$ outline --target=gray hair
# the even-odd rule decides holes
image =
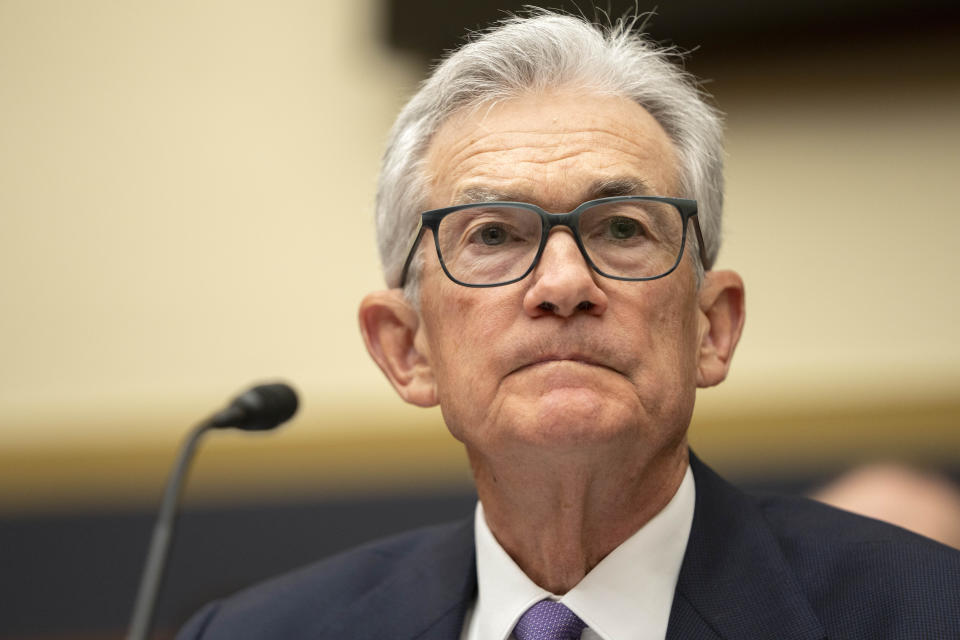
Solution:
[[[537,9],[530,16],[507,18],[442,60],[402,110],[391,131],[383,159],[376,200],[376,223],[380,256],[387,286],[398,287],[409,242],[428,200],[425,159],[431,139],[445,121],[457,111],[515,97],[526,92],[570,85],[602,94],[620,95],[633,100],[657,119],[675,145],[680,165],[680,196],[698,200],[699,219],[706,246],[707,265],[694,258],[698,275],[713,266],[719,249],[723,193],[723,136],[721,115],[708,102],[693,78],[672,60],[673,51],[655,46],[633,29],[638,17],[620,19],[610,26],[595,25],[580,18]],[[416,298],[417,262],[413,263],[407,280],[408,296]],[[697,256],[696,238],[691,241],[693,256]]]

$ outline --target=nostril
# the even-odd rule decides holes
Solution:
[[[595,303],[585,300],[578,303],[576,309],[583,311],[587,311],[591,309],[595,306]]]
[[[557,306],[553,303],[546,301],[539,303],[538,308],[547,312],[557,312]]]

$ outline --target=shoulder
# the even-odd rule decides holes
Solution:
[[[340,613],[352,609],[354,604],[396,583],[401,583],[412,574],[434,571],[440,565],[448,564],[450,554],[472,553],[472,524],[469,520],[422,528],[372,542],[299,569],[244,590],[226,599],[212,603],[195,615],[176,637],[183,640],[194,638],[294,638],[315,636],[312,631],[338,624]]]
[[[960,618],[960,552],[890,524],[848,513],[805,498],[746,494],[730,485],[695,457],[690,456],[696,482],[696,510],[677,591],[714,627],[725,629],[731,637],[778,637],[770,631],[786,627],[820,630],[829,637],[856,638],[903,638],[956,637]]]
[[[751,497],[778,541],[781,550],[813,607],[823,618],[835,620],[839,626],[855,625],[861,635],[865,625],[875,625],[887,634],[894,628],[904,633],[895,637],[908,637],[920,621],[940,621],[943,630],[960,628],[960,551],[887,523],[846,512],[806,498],[762,495]]]
[[[843,572],[844,568],[857,567],[859,576],[896,572],[899,576],[918,574],[934,579],[960,581],[960,551],[891,524],[838,509],[807,498],[788,496],[759,495],[751,497],[780,542],[781,549],[796,568],[811,571],[816,567],[818,572]]]

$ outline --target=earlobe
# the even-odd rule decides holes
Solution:
[[[739,275],[732,271],[712,271],[706,273],[699,295],[701,325],[700,346],[697,373],[697,387],[708,387],[721,383],[726,377],[745,322],[744,287],[743,282]]]
[[[404,297],[401,290],[394,289],[371,293],[362,300],[359,309],[359,324],[368,352],[389,380],[397,392],[406,401],[417,406],[428,407],[438,404],[434,378],[428,355],[421,351],[415,339],[420,326],[419,317],[416,311]]]

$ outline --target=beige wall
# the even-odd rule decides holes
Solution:
[[[386,390],[363,354],[354,319],[361,293],[380,285],[370,215],[377,164],[384,135],[404,95],[417,80],[413,67],[374,44],[378,25],[373,3],[98,2],[7,2],[0,5],[0,94],[3,100],[0,207],[4,228],[0,261],[4,306],[0,322],[3,354],[0,385],[5,441],[26,445],[48,439],[48,433],[90,444],[101,438],[141,438],[141,429],[106,434],[94,425],[118,410],[167,415],[169,433],[178,433],[193,411],[203,411],[252,379],[279,374],[297,381],[318,411],[324,402],[362,393],[373,379],[380,397]]]
[[[152,496],[175,442],[188,425],[250,381],[276,376],[293,380],[304,394],[305,410],[289,431],[270,440],[274,456],[251,467],[295,487],[311,483],[343,489],[363,475],[463,480],[457,447],[443,440],[438,414],[402,407],[365,354],[354,317],[362,293],[380,285],[370,211],[378,159],[391,119],[419,78],[420,67],[378,44],[377,2],[41,2],[7,0],[0,5],[0,427],[2,504],[24,505],[74,489]],[[730,381],[700,397],[693,438],[700,448],[734,464],[765,457],[779,464],[900,451],[943,462],[958,448],[960,341],[956,339],[959,208],[952,194],[960,166],[959,78],[876,71],[870,59],[844,62],[879,81],[838,83],[823,71],[840,63],[823,55],[780,68],[744,67],[756,74],[713,87],[729,117],[727,239],[720,265],[741,270],[748,284],[748,326]],[[257,458],[253,444],[211,444],[211,469],[237,455]],[[406,467],[393,470],[384,448],[420,441]],[[26,490],[38,469],[57,469],[45,490]],[[332,463],[360,455],[347,471]]]

